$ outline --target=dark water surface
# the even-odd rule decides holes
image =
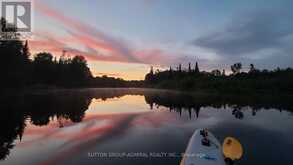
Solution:
[[[226,136],[234,136],[240,140],[244,148],[244,157],[237,163],[244,165],[258,165],[262,164],[269,165],[293,165],[293,108],[292,98],[277,96],[273,97],[263,96],[231,96],[191,95],[168,91],[140,89],[87,89],[75,91],[60,91],[42,92],[20,96],[1,97],[0,138],[0,164],[18,164],[23,165],[44,164],[72,164],[127,165],[154,165],[159,164],[178,165],[181,160],[180,156],[184,151],[191,136],[196,128],[208,128],[222,142]]]

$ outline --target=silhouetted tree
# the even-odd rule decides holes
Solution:
[[[172,89],[189,90],[206,90],[211,91],[236,92],[280,92],[293,93],[293,69],[290,68],[286,69],[277,69],[272,71],[266,70],[260,71],[251,66],[251,70],[247,73],[245,72],[239,73],[242,67],[241,63],[237,63],[231,66],[231,70],[233,71],[233,74],[225,76],[225,69],[221,74],[221,70],[216,69],[210,72],[203,71],[193,75],[188,74],[188,71],[174,72],[170,78],[170,70],[162,71],[156,73],[152,75],[152,82],[151,85],[147,79],[146,84],[151,87]]]
[[[231,66],[231,71],[232,71],[234,75],[240,73],[240,72],[242,68],[242,64],[240,63],[236,63],[232,65]]]
[[[54,69],[53,56],[52,54],[45,52],[41,52],[43,53],[38,53],[35,57],[33,63],[33,74],[35,82],[43,84],[52,84],[55,80],[55,73],[56,73]]]
[[[24,45],[23,48],[23,54],[26,58],[27,56],[27,60],[29,58],[31,54],[30,53],[28,44],[28,40],[26,40]]]
[[[150,71],[147,75],[146,73],[145,80],[149,83],[153,83],[154,81],[154,77],[153,79],[154,75],[153,67],[152,65]]]
[[[92,76],[91,72],[87,65],[87,62],[83,56],[75,56],[72,60],[70,64],[70,73],[68,74],[71,74],[72,80],[73,81],[81,82],[86,83],[86,81],[93,77]]]
[[[169,77],[170,79],[173,75],[173,71],[171,66],[170,65],[169,72]]]
[[[0,37],[0,50],[2,57],[1,55],[0,67],[1,83],[1,87],[20,87],[24,86],[27,82],[28,68],[28,62],[29,60],[27,54],[29,52],[24,52],[25,48],[22,41],[19,38],[19,33],[17,33],[15,26],[11,25],[8,26],[7,21],[3,18],[1,18],[0,24],[1,28]]]
[[[223,69],[222,74],[222,76],[225,76],[226,74],[225,69]]]
[[[195,67],[195,71],[194,69],[195,73],[199,73],[200,71],[198,66],[198,62],[196,62]]]
[[[125,81],[121,79],[109,77],[100,79],[99,77],[93,78],[92,74],[87,64],[86,59],[82,56],[76,56],[72,58],[66,55],[66,51],[64,50],[60,58],[54,57],[51,53],[45,52],[36,54],[32,60],[30,58],[29,43],[26,39],[25,43],[19,39],[20,37],[16,27],[7,23],[5,19],[1,18],[0,23],[0,53],[1,51],[0,71],[1,79],[0,84],[0,88],[8,88],[23,87],[39,85],[46,87],[51,86],[58,86],[67,87],[84,86],[88,85],[93,86],[106,86],[111,87],[108,85],[119,86],[142,86],[140,81]],[[153,70],[151,70],[151,75],[154,75]]]
[[[220,70],[216,69],[214,70],[212,70],[211,73],[212,75],[217,76],[221,76],[221,74]]]
[[[259,71],[255,68],[254,64],[250,64],[250,68],[248,73],[255,73]]]

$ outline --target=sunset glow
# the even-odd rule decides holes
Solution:
[[[34,0],[35,14],[34,40],[29,41],[32,54],[45,51],[50,52],[59,57],[65,49],[68,56],[81,55],[87,58],[91,70],[95,76],[105,75],[130,80],[143,80],[151,65],[160,68],[176,67],[180,63],[187,67],[189,62],[199,61],[200,69],[209,71],[216,68],[229,70],[229,66],[236,62],[241,61],[245,64],[253,62],[260,68],[272,68],[278,66],[287,67],[291,65],[288,61],[292,60],[290,56],[275,60],[279,55],[285,53],[289,50],[285,43],[279,42],[283,46],[272,48],[270,43],[258,44],[258,41],[254,40],[253,35],[243,38],[239,36],[233,38],[241,28],[233,24],[234,20],[239,20],[239,24],[253,27],[245,29],[247,34],[254,34],[253,29],[258,27],[249,23],[266,16],[266,13],[272,15],[268,21],[277,22],[275,15],[283,15],[284,22],[292,13],[286,10],[281,11],[277,8],[273,10],[266,9],[272,6],[283,6],[277,2],[267,3],[268,7],[262,7],[262,3],[235,5],[237,4],[225,5],[228,1],[220,5],[225,9],[218,13],[220,7],[211,6],[208,13],[203,6],[209,6],[212,2],[194,1],[188,1],[186,4],[178,1],[174,1],[166,3],[154,1],[136,0],[126,0],[126,2],[107,1],[101,0],[88,3],[78,0],[73,2],[52,0],[53,1]],[[251,15],[251,20],[245,20],[241,11],[248,8],[244,14]],[[245,44],[249,40],[255,42],[256,47]],[[271,36],[276,40],[281,40],[283,36]],[[228,27],[233,28],[235,32],[229,32]],[[257,12],[252,6],[259,6]],[[286,38],[291,41],[291,36]],[[273,33],[274,29],[268,29]],[[289,29],[292,24],[288,24]],[[79,10],[84,12],[75,12]]]

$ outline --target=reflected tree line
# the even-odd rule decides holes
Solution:
[[[0,110],[1,108],[0,125],[1,132],[0,139],[0,160],[5,159],[9,154],[10,150],[14,147],[16,139],[21,141],[25,127],[29,123],[38,126],[44,126],[53,121],[57,122],[59,127],[64,127],[71,123],[77,123],[82,121],[85,116],[85,113],[93,99],[99,99],[105,101],[110,98],[118,98],[127,95],[137,95],[144,96],[146,103],[150,105],[150,110],[155,106],[161,106],[169,108],[171,112],[174,111],[181,115],[183,113],[188,113],[191,119],[193,116],[200,117],[200,112],[205,107],[212,107],[216,109],[225,108],[231,108],[234,116],[239,119],[245,118],[242,112],[250,108],[252,115],[256,115],[257,111],[264,109],[269,109],[273,108],[281,111],[284,110],[293,112],[293,104],[288,97],[258,96],[251,96],[247,97],[233,96],[203,95],[195,95],[183,94],[178,92],[168,91],[163,91],[140,89],[120,89],[118,88],[109,90],[107,89],[85,89],[72,92],[71,90],[44,92],[39,91],[33,93],[15,96],[15,95],[0,97]]]
[[[111,98],[120,97],[126,94],[126,91],[120,91],[120,94],[116,91],[102,90],[97,93],[92,91],[77,91],[73,92],[65,90],[56,93],[52,91],[49,95],[46,90],[46,93],[39,92],[22,95],[14,96],[16,95],[6,96],[0,96],[0,107],[1,111],[0,122],[0,128],[1,132],[0,139],[0,160],[4,160],[9,155],[10,151],[15,145],[15,140],[17,139],[21,141],[23,134],[25,128],[28,123],[32,124],[36,126],[47,126],[50,122],[55,121],[60,128],[75,123],[81,122],[85,116],[85,112],[88,108],[93,98],[104,100]]]
[[[188,112],[190,119],[194,116],[198,119],[201,110],[204,108],[211,107],[217,109],[232,109],[232,115],[239,119],[245,118],[243,112],[247,110],[251,111],[252,116],[256,115],[257,111],[269,109],[275,109],[280,111],[284,111],[282,110],[293,112],[293,105],[289,96],[278,96],[278,97],[270,95],[251,95],[247,96],[229,95],[199,95],[185,94],[174,92],[165,92],[163,93],[153,93],[145,94],[145,98],[146,102],[150,105],[150,109],[153,109],[154,106],[163,106],[169,108],[170,111],[174,111],[180,114],[180,117],[183,112]]]
[[[9,151],[14,145],[14,140],[18,138],[21,141],[24,130],[27,122],[37,126],[43,126],[48,125],[50,121],[55,120],[60,121],[58,126],[63,127],[62,121],[80,122],[83,118],[88,107],[90,103],[90,98],[83,96],[76,96],[72,97],[68,96],[57,96],[53,95],[47,96],[36,95],[27,96],[9,97],[1,98],[1,103],[0,107],[2,112],[1,113],[0,126],[1,130],[0,141],[0,159],[5,159],[9,153]]]

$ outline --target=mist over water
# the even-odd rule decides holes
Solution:
[[[181,159],[180,155],[185,151],[190,137],[197,128],[208,128],[222,143],[226,136],[233,136],[240,140],[244,148],[244,156],[237,164],[278,164],[289,165],[292,158],[291,153],[293,135],[292,131],[293,125],[293,104],[290,97],[258,96],[233,96],[202,94],[191,94],[162,90],[140,89],[84,89],[82,90],[65,90],[45,92],[36,92],[22,95],[1,97],[0,144],[0,164],[110,164],[174,164],[178,165]]]

